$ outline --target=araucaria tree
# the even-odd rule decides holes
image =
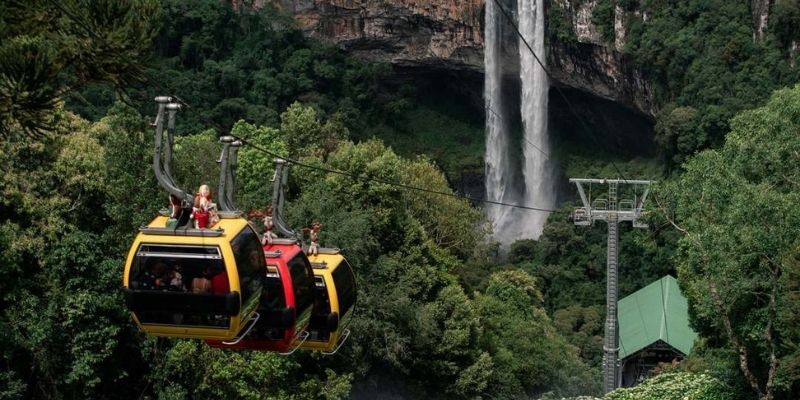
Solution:
[[[150,56],[152,40],[158,32],[161,12],[158,2],[153,0],[116,1],[112,0],[90,1],[83,0],[47,1],[12,1],[0,3],[0,138],[21,135],[37,137],[56,129],[57,105],[68,92],[94,82],[107,82],[120,91],[133,84],[144,81],[146,61]]]
[[[739,366],[744,381],[761,399],[796,398],[800,393],[798,378],[800,332],[796,330],[800,306],[798,279],[800,268],[800,216],[797,211],[800,197],[800,86],[776,92],[764,107],[741,113],[731,121],[731,130],[722,149],[701,152],[684,165],[685,172],[674,186],[664,186],[657,197],[662,206],[672,200],[675,212],[673,222],[684,234],[679,243],[678,260],[679,283],[689,299],[692,324],[707,340],[707,346],[724,348],[723,357]]]

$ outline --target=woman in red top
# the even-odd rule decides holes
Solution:
[[[215,275],[211,280],[211,292],[214,294],[226,294],[230,291],[228,278],[226,273],[223,271]]]
[[[203,229],[208,227],[209,223],[209,210],[212,204],[210,189],[206,184],[200,186],[195,196],[192,217],[195,221],[195,229]]]

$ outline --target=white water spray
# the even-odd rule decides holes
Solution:
[[[521,69],[520,74],[522,86],[521,113],[524,131],[523,156],[523,171],[526,191],[524,197],[526,205],[531,205],[538,208],[553,209],[556,204],[554,170],[550,156],[551,151],[548,133],[548,95],[549,85],[546,73],[524,42],[520,39],[519,48]],[[545,0],[518,0],[519,29],[525,39],[542,63],[546,63],[545,50]],[[539,237],[548,216],[548,212],[527,212],[523,223],[527,228],[525,233],[534,239]]]
[[[484,92],[486,111],[486,162],[485,175],[488,201],[513,203],[521,199],[517,191],[511,186],[511,166],[508,117],[503,100],[503,71],[500,59],[502,35],[501,27],[502,17],[494,1],[486,1],[485,26],[485,88]],[[520,233],[515,222],[517,211],[512,208],[489,204],[487,208],[487,213],[493,224],[495,239],[503,243],[509,243],[514,237]]]
[[[486,1],[485,42],[485,93],[487,138],[486,143],[486,184],[488,200],[551,209],[555,203],[555,192],[553,166],[549,158],[550,150],[547,127],[548,84],[546,74],[520,38],[519,43],[520,65],[520,78],[522,87],[521,110],[524,131],[521,143],[511,143],[509,117],[503,101],[503,75],[501,55],[503,16],[494,1]],[[495,240],[505,245],[522,238],[538,238],[549,213],[491,205],[487,209],[488,216],[493,222]],[[544,62],[544,0],[517,0],[520,31],[536,53]],[[522,174],[514,170],[512,152],[522,148]],[[516,176],[524,176],[524,185],[513,181]]]

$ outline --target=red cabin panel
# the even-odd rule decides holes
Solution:
[[[299,245],[288,241],[263,246],[267,267],[264,290],[258,311],[261,317],[248,335],[235,345],[226,345],[219,341],[206,341],[209,346],[230,349],[247,349],[265,351],[287,352],[293,349],[293,343],[296,335],[307,328],[314,300],[314,282],[313,271],[309,262]]]

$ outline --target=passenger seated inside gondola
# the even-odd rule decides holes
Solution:
[[[186,290],[183,283],[182,272],[182,267],[179,262],[176,261],[173,268],[170,272],[170,282],[169,284],[170,290],[175,291],[185,292]]]
[[[155,276],[153,273],[153,265],[148,265],[140,271],[140,275],[136,279],[131,282],[131,288],[137,290],[154,290],[155,286]]]
[[[193,279],[192,280],[192,293],[200,294],[205,293],[211,293],[212,283],[210,279],[211,275],[211,266],[206,266],[201,274]]]
[[[226,272],[220,260],[214,260],[172,257],[166,256],[149,256],[140,258],[132,271],[131,288],[136,290],[182,292],[189,294],[211,295],[226,294],[230,292],[230,288]],[[144,311],[137,314],[141,321],[145,323],[166,324],[180,324],[200,326],[227,326],[230,317],[221,315],[205,315],[188,312],[180,313],[161,311]]]
[[[314,312],[311,317],[309,322],[308,331],[310,335],[308,340],[325,341],[329,340],[330,334],[328,319],[331,311],[330,308],[330,303],[326,296],[318,296],[315,301],[314,307],[313,308]]]
[[[226,294],[230,292],[228,279],[227,275],[225,271],[221,271],[215,275],[211,279],[211,293],[216,294]]]
[[[168,268],[166,264],[162,262],[155,263],[154,269],[155,281],[154,279],[155,290],[159,290],[164,291],[168,290],[169,282],[170,278],[168,276]]]

